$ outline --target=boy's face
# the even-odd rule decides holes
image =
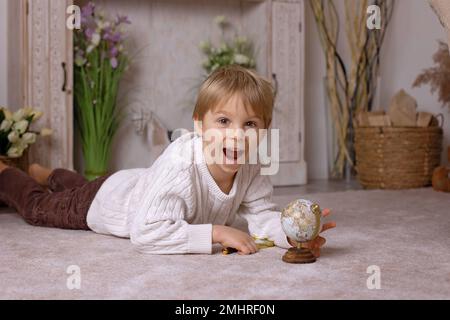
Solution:
[[[203,118],[200,129],[197,122],[197,129],[201,132],[203,139],[203,146],[206,160],[209,165],[218,166],[222,171],[232,174],[236,173],[242,164],[248,162],[250,153],[256,153],[260,139],[259,134],[259,130],[265,128],[264,122],[262,116],[255,113],[252,108],[244,105],[239,95],[233,95],[231,98],[215,108],[208,111]]]

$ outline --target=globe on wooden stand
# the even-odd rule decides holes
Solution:
[[[316,261],[316,257],[315,257],[310,249],[306,248],[302,248],[300,243],[297,247],[288,249],[288,251],[283,255],[282,259],[284,262],[291,263],[305,264],[309,263],[313,263]]]
[[[322,227],[321,219],[322,215],[319,205],[307,200],[299,199],[292,202],[281,211],[281,221],[282,227],[286,235],[297,242],[297,246],[289,249],[282,258],[283,262],[301,264],[312,263],[316,261],[316,259],[311,250],[307,248],[302,248],[302,243],[308,242],[315,239],[318,235]]]

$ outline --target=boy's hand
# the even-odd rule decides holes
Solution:
[[[230,247],[238,250],[238,254],[242,254],[245,255],[254,253],[258,251],[256,244],[253,238],[248,234],[240,230],[231,227],[219,225],[213,225],[212,238],[212,243],[219,243],[226,248]]]
[[[304,243],[302,243],[302,248],[306,248],[311,249],[311,250],[314,255],[314,256],[319,257],[320,255],[320,250],[322,246],[326,243],[326,239],[324,237],[318,236],[316,238],[311,241]],[[336,222],[330,222],[323,224],[322,229],[320,232],[321,233],[329,229],[336,227]],[[324,217],[328,216],[331,212],[331,210],[329,209],[324,209],[322,212],[322,216]],[[287,238],[289,243],[294,247],[298,246],[297,245],[297,241],[293,240],[294,239]]]

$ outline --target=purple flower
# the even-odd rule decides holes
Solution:
[[[82,29],[79,36],[77,33],[76,46],[83,48],[83,52],[76,52],[79,50],[74,50],[77,61],[80,64],[88,65],[86,59],[90,52],[91,52],[99,46],[101,47],[99,51],[101,59],[109,59],[111,66],[115,69],[119,66],[120,62],[119,57],[121,53],[122,44],[126,38],[121,28],[122,25],[131,23],[126,15],[117,15],[116,19],[112,20],[105,16],[101,15],[93,2],[90,2],[82,8]]]
[[[121,38],[117,36],[117,35],[112,28],[110,28],[104,32],[103,37],[104,40],[110,42],[111,45],[114,45],[114,41],[115,42]]]
[[[104,30],[104,32],[103,39],[109,41],[114,42],[118,42],[122,41],[122,34],[118,31],[114,31],[113,28],[109,27]]]
[[[110,59],[110,62],[113,69],[116,69],[118,66],[118,61],[116,57],[114,57]]]
[[[88,3],[88,4],[81,8],[81,21],[82,25],[92,27],[92,24],[93,18],[95,14],[95,4],[91,2]]]
[[[122,41],[122,34],[119,32],[115,32],[114,34],[110,35],[109,40],[111,40],[113,42],[117,43]]]
[[[81,21],[82,27],[82,29],[94,29],[94,31],[97,27],[97,24],[94,17],[90,16],[88,17],[82,17]]]
[[[111,27],[106,27],[104,30],[103,35],[103,39],[105,40],[109,40],[111,39],[112,29]]]
[[[94,15],[95,8],[95,4],[92,2],[90,2],[82,8],[81,13],[82,17],[86,18]]]
[[[128,16],[123,15],[122,17],[122,15],[118,15],[116,19],[116,25],[125,24],[131,24],[131,22],[128,17]]]
[[[112,58],[117,57],[117,56],[119,52],[119,51],[116,46],[113,46],[110,50],[110,57]]]
[[[94,29],[89,28],[85,30],[85,34],[86,36],[89,40],[93,38],[92,37],[95,31]]]

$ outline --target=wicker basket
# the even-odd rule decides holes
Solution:
[[[441,127],[428,127],[424,128],[414,127],[357,127],[355,131],[356,170],[358,175],[358,179],[364,188],[397,189],[417,188],[430,185],[433,171],[440,163],[442,148],[443,131]]]
[[[28,149],[26,149],[23,154],[20,158],[12,158],[5,156],[1,156],[0,154],[0,160],[6,164],[6,165],[18,168],[26,172],[27,172],[28,166],[29,166],[29,162]]]

